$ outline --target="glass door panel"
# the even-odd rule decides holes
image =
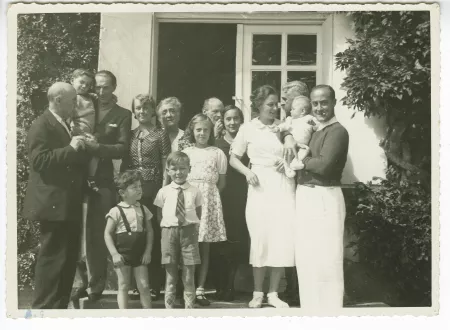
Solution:
[[[252,65],[281,65],[281,44],[282,40],[281,35],[254,35],[253,39],[252,58]]]
[[[237,91],[236,95],[241,96],[235,98],[236,105],[242,109],[246,120],[251,118],[250,96],[255,89],[263,85],[268,84],[275,88],[279,93],[279,97],[283,97],[282,86],[289,81],[298,80],[307,84],[310,89],[317,84],[317,77],[321,77],[321,28],[317,26],[297,26],[269,25],[265,26],[249,25],[244,25],[242,43],[242,74],[238,76],[242,81],[242,91]],[[284,118],[283,111],[280,116]]]
[[[317,35],[287,35],[287,65],[316,65],[317,61]]]
[[[314,71],[288,71],[287,76],[287,80],[288,82],[297,80],[306,83],[310,91],[316,84],[316,72]]]

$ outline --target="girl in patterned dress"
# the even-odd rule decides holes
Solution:
[[[204,295],[204,287],[207,275],[209,264],[209,254],[210,248],[209,243],[227,241],[225,225],[223,217],[220,193],[225,186],[225,178],[227,167],[227,159],[223,151],[214,146],[213,125],[209,118],[203,114],[197,114],[191,120],[185,132],[187,139],[195,145],[182,150],[190,157],[191,172],[188,177],[188,182],[193,185],[199,188],[202,193],[203,200],[198,239],[199,243],[201,258],[201,264],[198,273],[198,287],[196,291],[196,302],[202,306],[208,306],[209,302]]]

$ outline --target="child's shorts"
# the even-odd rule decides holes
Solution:
[[[161,233],[161,249],[162,257],[161,262],[163,265],[168,264],[195,265],[201,263],[199,250],[197,225],[192,224],[187,226],[177,227],[163,227]]]

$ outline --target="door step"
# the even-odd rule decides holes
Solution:
[[[88,298],[83,298],[76,302],[71,302],[69,309],[118,309],[117,298],[117,291],[104,291],[102,298],[95,302],[91,302]],[[196,308],[213,309],[239,309],[248,308],[248,303],[251,299],[251,295],[247,293],[238,293],[236,298],[233,302],[216,301],[211,299],[213,291],[207,292],[206,295],[211,300],[211,305],[207,307],[196,306]],[[353,308],[358,308],[389,307],[388,305],[382,302],[367,302],[363,303],[349,304],[344,307]],[[129,309],[142,309],[138,294],[130,293],[129,305]],[[163,294],[162,297],[156,301],[153,301],[152,305],[153,309],[165,309]],[[183,308],[178,298],[175,308]],[[262,307],[265,308],[274,308],[266,303],[264,303]],[[297,306],[292,306],[292,308],[300,308]]]

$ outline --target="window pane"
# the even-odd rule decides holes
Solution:
[[[314,71],[289,71],[287,75],[287,78],[288,82],[296,80],[306,83],[310,91],[316,84],[316,72]]]
[[[316,65],[317,45],[317,35],[288,35],[288,42],[287,65]]]
[[[264,85],[269,85],[275,88],[278,92],[280,91],[281,79],[281,72],[279,71],[252,71],[252,91],[253,91],[257,88]]]
[[[281,65],[281,35],[253,35],[252,65]]]

